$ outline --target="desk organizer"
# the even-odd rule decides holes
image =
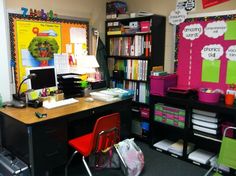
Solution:
[[[150,94],[154,95],[165,96],[168,88],[171,87],[175,87],[177,84],[177,75],[175,74],[169,74],[171,75],[159,76],[150,76]]]
[[[198,94],[198,100],[202,102],[213,103],[218,103],[220,98],[220,93],[210,93],[199,91]]]
[[[163,105],[165,104],[158,103],[156,105],[155,103],[154,119],[155,121],[164,123],[170,125],[175,126],[180,128],[184,128],[185,124],[185,110],[168,106]]]

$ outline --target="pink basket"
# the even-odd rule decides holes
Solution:
[[[221,93],[210,93],[199,91],[198,93],[198,97],[199,101],[204,102],[211,103],[215,103],[219,102],[220,94]]]

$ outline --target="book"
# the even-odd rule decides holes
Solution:
[[[118,35],[122,34],[122,31],[107,31],[107,35]]]

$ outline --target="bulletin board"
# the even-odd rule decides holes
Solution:
[[[80,54],[87,54],[88,50],[89,32],[89,25],[88,21],[83,21],[57,18],[55,19],[42,19],[37,17],[25,16],[19,14],[15,14],[9,13],[10,31],[11,56],[14,63],[13,70],[14,68],[14,75],[16,86],[17,87],[19,86],[20,82],[24,79],[27,66],[28,67],[37,67],[50,66],[54,65],[54,60],[53,55],[57,53]]]
[[[197,88],[203,88],[220,89],[224,91],[228,88],[229,84],[236,84],[236,16],[236,11],[235,13],[220,15],[216,15],[212,14],[208,16],[187,18],[184,22],[178,25],[176,29],[176,39],[175,58],[177,62],[176,66],[176,70],[178,75],[178,87],[188,89]]]

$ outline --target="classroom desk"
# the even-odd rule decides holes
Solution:
[[[130,136],[131,122],[131,115],[130,113],[131,99],[122,100],[115,102],[104,102],[95,100],[94,102],[86,102],[84,98],[79,98],[79,102],[74,104],[69,105],[53,109],[37,108],[37,109],[29,107],[23,109],[19,109],[8,107],[0,109],[1,127],[2,146],[10,151],[29,165],[31,169],[31,176],[42,176],[54,169],[65,164],[67,160],[68,152],[69,148],[66,142],[73,137],[87,133],[91,131],[96,120],[98,117],[115,112],[119,112],[121,115],[121,139]],[[47,113],[47,117],[39,119],[35,115],[36,111],[43,113]]]

